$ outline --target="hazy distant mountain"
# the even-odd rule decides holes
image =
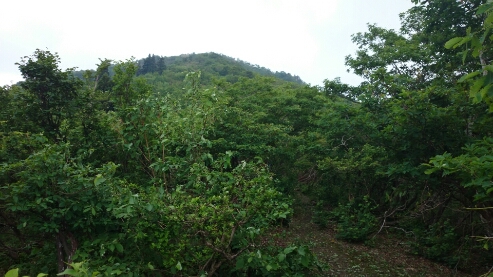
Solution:
[[[147,57],[136,61],[139,65],[138,75],[147,79],[148,83],[161,90],[173,89],[180,88],[186,74],[192,71],[201,71],[201,83],[204,85],[210,85],[213,79],[223,79],[228,82],[234,83],[242,77],[252,78],[256,75],[271,77],[275,77],[282,80],[296,83],[302,85],[306,84],[298,76],[282,71],[278,72],[274,72],[269,69],[227,56],[211,52],[212,53],[190,54],[184,54],[177,56],[164,57],[151,54]],[[74,75],[82,79],[83,71],[75,71]],[[112,72],[112,67],[110,67],[110,75]]]
[[[299,77],[283,71],[279,72],[274,72],[269,69],[257,65],[253,65],[247,62],[220,54],[210,52],[212,53],[192,54],[183,54],[179,56],[164,57],[164,62],[169,71],[177,72],[185,70],[201,70],[203,74],[225,77],[233,80],[239,77],[253,77],[254,74],[258,74],[264,76],[271,76],[279,78],[286,81],[293,82],[301,84],[305,84]]]

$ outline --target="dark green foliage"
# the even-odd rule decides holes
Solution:
[[[285,248],[280,248],[271,247],[262,252],[255,252],[244,255],[236,261],[236,265],[232,273],[226,274],[229,276],[297,276],[306,276],[308,273],[311,276],[317,276],[320,271],[321,267],[318,263],[315,256],[311,252],[307,246],[289,246]]]
[[[236,260],[258,253],[280,253],[276,247],[265,247],[261,242],[270,228],[291,215],[290,200],[275,188],[276,180],[260,157],[250,156],[245,160],[235,160],[236,154],[231,151],[217,148],[212,151],[213,144],[210,138],[220,122],[224,122],[229,98],[217,89],[203,89],[199,84],[201,73],[191,73],[186,76],[184,93],[165,96],[151,92],[151,88],[141,79],[134,77],[138,66],[132,59],[114,66],[114,75],[109,77],[110,60],[103,60],[95,73],[87,72],[84,87],[80,81],[73,82],[81,86],[65,104],[77,103],[70,117],[64,118],[57,127],[58,136],[50,137],[23,132],[26,126],[38,131],[43,125],[35,121],[28,124],[16,124],[21,120],[12,117],[23,102],[15,98],[20,95],[31,95],[16,87],[2,89],[2,95],[8,107],[2,115],[0,186],[0,202],[4,224],[0,226],[6,235],[0,237],[2,250],[2,267],[19,266],[23,272],[33,274],[40,269],[51,274],[63,271],[70,274],[96,270],[105,274],[148,275],[153,271],[171,275],[190,275],[220,272],[234,272]],[[313,268],[316,259],[306,248],[301,247],[297,256],[293,254],[284,260],[261,265],[266,270],[279,266],[277,273],[287,271],[297,273]],[[32,61],[32,68],[45,60]],[[246,270],[261,270],[252,264]],[[107,103],[113,103],[113,109],[107,109]],[[279,135],[283,134],[286,128],[279,128]],[[55,65],[48,70],[58,72]]]
[[[111,91],[114,84],[111,78],[109,69],[112,61],[107,59],[103,60],[100,59],[101,63],[98,66],[95,76],[95,90],[97,90],[103,92]]]
[[[148,73],[152,73],[156,72],[160,76],[166,68],[165,62],[165,58],[149,54],[147,58],[144,59],[138,63],[142,63],[142,64],[137,72],[137,75],[143,75]]]
[[[413,240],[411,245],[416,254],[419,254],[430,259],[446,263],[450,266],[455,266],[459,263],[468,263],[468,258],[466,254],[466,250],[469,246],[468,237],[461,247],[464,249],[457,249],[457,241],[460,240],[460,236],[455,232],[455,228],[447,221],[434,224],[425,229],[421,229],[417,228],[413,230],[412,237]]]
[[[58,55],[50,52],[37,49],[33,55],[24,57],[18,65],[23,77],[25,81],[21,83],[21,87],[27,91],[29,99],[25,99],[30,103],[27,105],[26,114],[29,120],[39,125],[48,136],[61,140],[60,128],[63,120],[69,118],[73,115],[76,108],[74,100],[77,98],[78,92],[82,85],[81,81],[74,78],[71,73],[72,69],[65,71],[59,70],[58,65],[60,62]]]
[[[329,225],[329,221],[332,217],[323,200],[319,200],[316,205],[312,219],[313,223],[317,224],[320,228],[325,228]]]
[[[333,218],[338,221],[337,228],[337,233],[336,237],[340,239],[352,242],[363,242],[369,239],[369,235],[377,231],[376,228],[376,217],[372,214],[374,207],[370,202],[369,196],[365,196],[360,200],[354,200],[344,205],[339,205],[332,213]]]

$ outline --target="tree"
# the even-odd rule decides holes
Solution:
[[[450,0],[434,1],[416,1],[414,7],[401,15],[401,27],[399,31],[386,29],[373,25],[368,25],[368,31],[354,35],[353,40],[359,48],[355,55],[346,57],[346,64],[366,81],[358,87],[360,104],[352,105],[360,116],[346,118],[350,126],[361,120],[359,125],[348,130],[330,127],[342,123],[337,116],[324,116],[327,126],[318,132],[327,135],[327,142],[335,137],[329,132],[346,131],[346,152],[340,147],[318,163],[327,177],[328,191],[335,192],[338,184],[347,184],[340,189],[353,188],[353,194],[348,197],[361,198],[360,190],[368,193],[373,203],[378,203],[373,213],[380,213],[382,220],[381,229],[398,227],[418,234],[415,244],[416,251],[428,257],[452,264],[462,260],[461,255],[468,255],[460,252],[458,241],[464,244],[460,250],[475,248],[468,236],[481,231],[490,223],[481,223],[482,218],[472,217],[471,212],[460,208],[475,205],[473,201],[474,190],[485,192],[462,184],[465,174],[445,174],[441,177],[436,175],[426,175],[424,163],[443,164],[446,168],[460,162],[451,158],[465,152],[461,148],[484,136],[491,136],[491,117],[486,113],[485,104],[474,105],[468,101],[470,83],[457,82],[461,76],[481,66],[480,51],[473,49],[484,37],[483,60],[489,60],[490,43],[482,30],[475,40],[473,33],[481,29],[483,18],[475,13],[482,1],[462,1]],[[325,87],[331,93],[350,93],[351,91],[336,82],[329,82]],[[457,47],[469,44],[475,57],[468,56]],[[485,147],[483,142],[477,152],[486,153],[489,146]],[[484,163],[477,167],[479,173],[490,164]],[[468,77],[489,78],[480,76],[482,71]],[[468,157],[461,156],[463,161],[471,161],[469,150]],[[358,140],[368,144],[362,147]],[[347,169],[351,173],[344,177]],[[481,92],[487,96],[487,89]],[[460,222],[455,225],[446,222]]]
[[[73,115],[76,108],[73,104],[78,95],[78,91],[82,85],[81,81],[73,77],[71,72],[73,68],[63,71],[59,69],[58,65],[60,62],[59,56],[50,52],[37,49],[32,56],[26,56],[22,58],[21,62],[17,64],[25,81],[21,83],[21,87],[33,96],[34,103],[25,103],[29,110],[27,114],[30,120],[37,123],[44,130],[46,135],[56,140],[61,140],[60,127],[63,120],[69,118]]]
[[[157,59],[157,66],[156,64],[158,74],[161,75],[166,68],[165,61],[164,57],[157,57],[158,61]]]
[[[158,72],[159,76],[166,68],[166,67],[163,56],[161,57],[149,54],[148,57],[143,60],[143,64],[142,65],[139,69],[137,73],[137,75],[143,75],[149,73]]]
[[[101,60],[100,58],[100,63],[97,68],[95,78],[95,90],[97,90],[105,92],[111,91],[112,88],[114,84],[110,76],[109,69],[111,65],[111,60],[107,59]]]

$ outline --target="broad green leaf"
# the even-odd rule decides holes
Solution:
[[[47,276],[49,275],[44,273],[40,273],[36,276],[38,277],[42,277]]]
[[[437,171],[438,170],[440,169],[433,167],[435,168],[431,168],[424,171],[426,172],[423,172],[427,175],[429,175]]]
[[[483,77],[476,80],[472,86],[470,92],[470,97],[475,98],[477,98],[477,95],[486,80],[486,78],[484,75]],[[482,100],[480,99],[475,99],[480,101]],[[481,95],[478,96],[481,97]]]
[[[484,22],[484,26],[491,26],[491,25],[493,22],[493,15],[491,12],[487,17]]]
[[[459,82],[463,82],[480,74],[481,74],[481,71],[476,71],[471,73],[470,73],[462,77],[457,81]]]
[[[482,99],[484,99],[488,98],[488,93],[492,87],[493,85],[493,84],[489,84],[487,85],[483,88],[481,90],[479,94],[480,94]]]
[[[178,262],[175,267],[177,267],[175,268],[181,271],[182,270],[182,266],[180,262]]]
[[[100,174],[98,174],[94,180],[94,185],[98,186],[98,185],[102,183],[107,179],[105,178]]]
[[[15,269],[9,270],[5,275],[5,277],[18,277],[18,273],[19,269],[17,268]]]
[[[445,48],[450,49],[458,43],[462,41],[463,39],[463,37],[456,37],[451,39],[445,43]]]
[[[302,262],[303,266],[308,267],[309,265],[309,263],[310,261],[308,256],[303,256],[301,260],[301,264]]]
[[[117,250],[121,253],[123,253],[124,250],[122,245],[120,243],[116,243],[118,244],[115,244]]]
[[[78,263],[74,263],[70,264],[74,269],[75,270],[77,271],[82,267],[83,263],[84,262],[80,262]]]
[[[483,44],[485,40],[489,33],[490,29],[489,27],[488,29],[486,29],[482,36],[481,36],[479,40],[480,44]],[[480,46],[481,45],[477,46],[480,47]]]
[[[295,251],[297,247],[296,246],[293,246],[285,248],[283,252],[285,253],[283,254],[288,254],[294,251],[294,249]]]
[[[57,274],[58,276],[67,275],[73,276],[77,276],[77,271],[76,271],[73,269],[67,269],[62,272]]]
[[[244,264],[245,260],[241,258],[240,258],[238,259],[237,260],[236,265],[236,269],[242,269],[244,268]]]
[[[480,6],[477,10],[476,15],[478,15],[482,14],[486,12],[490,9],[492,8],[492,4],[490,3],[486,4],[484,4]]]
[[[464,37],[464,38],[453,46],[454,49],[457,48],[470,41],[474,38],[470,37]]]

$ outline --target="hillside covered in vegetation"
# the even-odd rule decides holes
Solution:
[[[378,248],[382,237],[390,238],[407,253],[451,267],[458,274],[490,274],[493,256],[489,249],[493,238],[493,79],[492,48],[493,4],[482,1],[413,1],[416,5],[401,16],[402,28],[398,31],[368,25],[368,30],[352,37],[359,50],[345,59],[348,68],[366,80],[357,87],[326,79],[322,87],[306,85],[296,76],[282,72],[274,73],[262,67],[213,53],[164,57],[151,55],[141,60],[114,61],[102,59],[96,70],[76,71],[59,69],[60,57],[55,53],[39,49],[17,63],[25,80],[16,85],[0,87],[0,239],[0,274],[17,267],[22,275],[46,274],[148,276],[338,276],[334,264],[314,254],[328,255],[326,249],[337,240],[356,244],[351,255],[363,261],[373,251],[361,246]],[[301,234],[317,234],[309,227],[313,223],[323,231],[316,237],[293,239]],[[396,272],[379,270],[381,263],[371,273],[389,277]],[[402,276],[423,276],[403,271]]]

